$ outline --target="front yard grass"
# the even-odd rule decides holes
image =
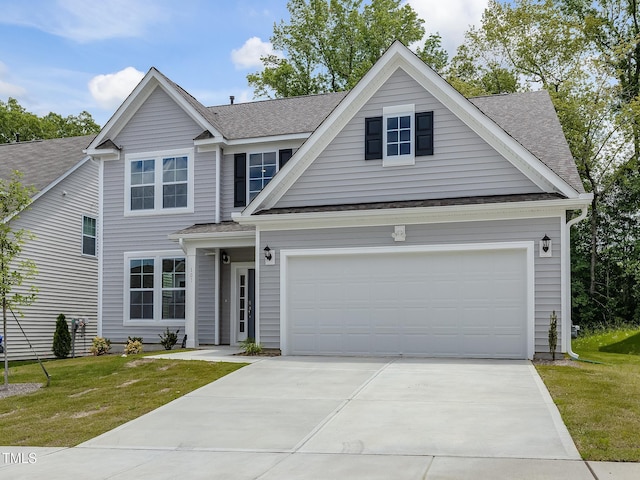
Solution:
[[[28,395],[11,396],[0,400],[0,444],[8,446],[74,446],[123,424],[236,370],[246,364],[152,359],[139,355],[124,357],[117,355],[96,356],[45,362],[45,366],[51,377],[51,385]],[[9,367],[10,383],[47,383],[43,373],[37,363]]]
[[[573,350],[583,359],[603,363],[572,362],[568,365],[535,365],[538,371],[549,390],[583,459],[597,461],[621,461],[640,462],[640,330],[624,329],[590,335],[573,341]]]

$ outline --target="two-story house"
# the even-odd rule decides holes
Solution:
[[[400,355],[509,358],[532,358],[536,352],[547,352],[548,319],[554,310],[560,319],[559,350],[570,350],[570,226],[586,215],[590,197],[584,190],[548,93],[537,92],[466,99],[399,42],[394,44],[350,92],[206,107],[153,67],[89,146],[87,153],[100,162],[100,334],[118,342],[133,334],[151,340],[167,327],[188,334],[187,345],[234,344],[248,338],[287,354]]]
[[[31,305],[19,307],[8,312],[6,347],[10,360],[34,359],[34,352],[43,357],[53,357],[52,347],[57,317],[61,312],[68,317],[68,324],[74,318],[84,318],[86,324],[83,337],[77,332],[76,354],[86,354],[97,331],[98,271],[98,162],[92,160],[82,152],[92,140],[93,136],[74,137],[4,144],[0,145],[0,178],[8,180],[16,169],[23,174],[22,183],[33,187],[35,191],[30,206],[16,217],[6,220],[14,230],[28,230],[32,236],[25,243],[21,254],[17,260],[29,259],[35,262],[38,272],[35,278],[25,281],[22,287],[13,287],[25,293],[32,285],[38,289],[37,298]]]

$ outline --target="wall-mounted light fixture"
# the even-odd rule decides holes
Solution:
[[[267,245],[264,249],[265,266],[266,265],[275,265],[275,252]]]
[[[540,244],[540,256],[543,257],[551,257],[552,255],[552,242],[550,238],[545,234],[543,238],[541,239]]]
[[[223,264],[229,264],[230,262],[230,257],[227,253],[226,251],[222,251],[221,254],[221,259]]]

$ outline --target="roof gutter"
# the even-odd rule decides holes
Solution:
[[[585,219],[587,215],[588,211],[588,206],[584,206],[581,210],[581,214],[578,216],[570,220],[566,224],[566,231],[567,239],[570,239],[570,230],[573,225]],[[571,340],[571,333],[569,330],[568,339],[566,344],[566,348],[567,354],[574,360],[579,360],[579,355],[572,351]],[[567,315],[567,323],[570,330],[572,325],[571,314],[571,297],[569,294],[567,309],[566,311]],[[570,258],[567,259],[567,268],[571,269],[570,268]],[[570,280],[569,282],[569,293],[570,291]]]

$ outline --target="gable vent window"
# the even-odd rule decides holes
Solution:
[[[433,112],[423,112],[415,113],[413,105],[399,105],[401,106],[383,107],[383,117],[370,117],[365,119],[365,160],[383,160],[383,166],[397,166],[414,165],[416,156],[433,155]]]

